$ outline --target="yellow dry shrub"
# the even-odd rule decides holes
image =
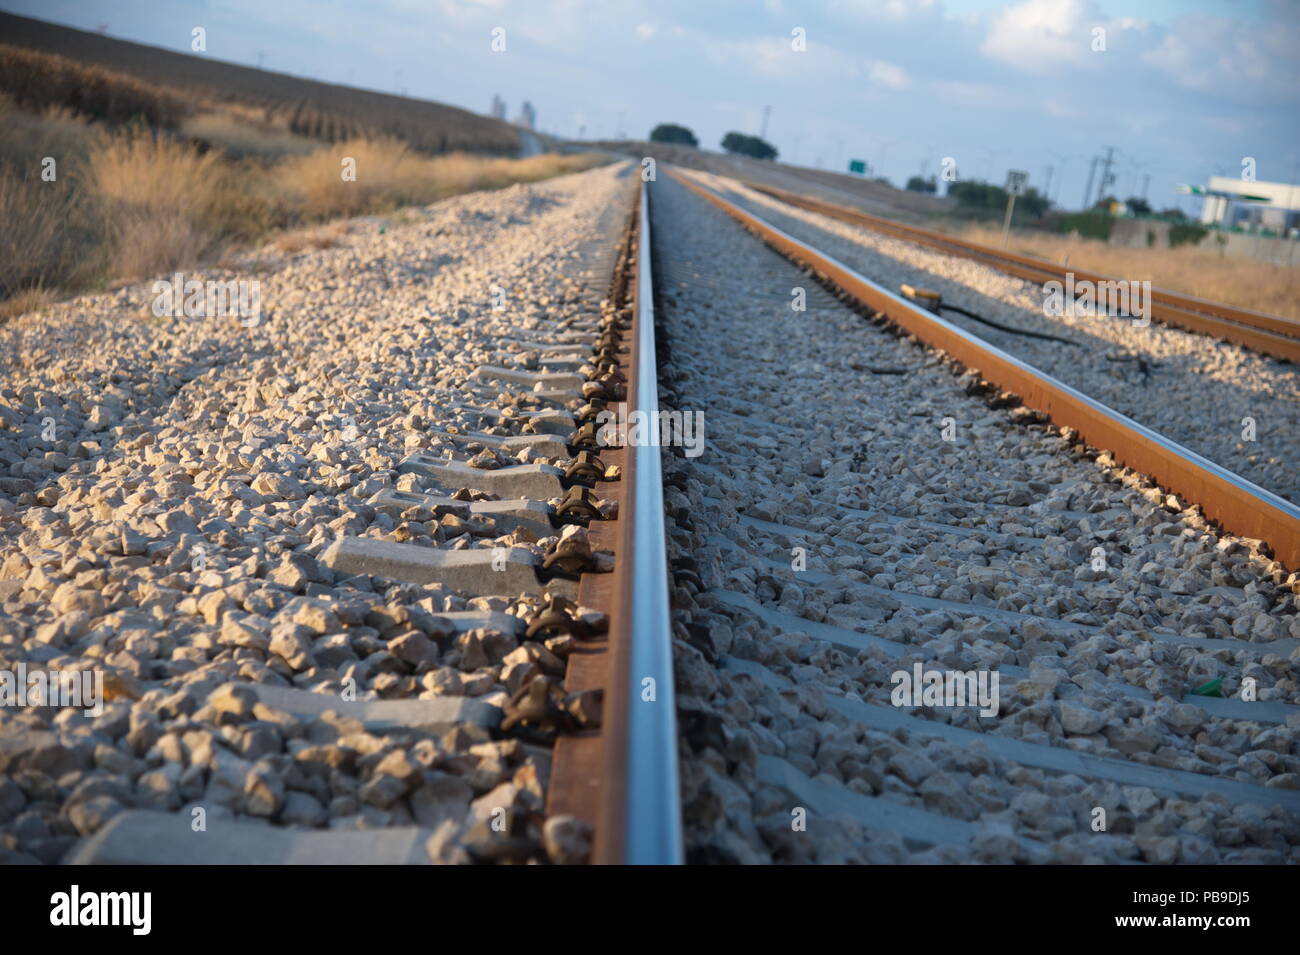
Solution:
[[[429,157],[415,152],[399,141],[391,139],[366,139],[337,144],[320,150],[308,156],[288,158],[272,170],[274,181],[293,207],[307,220],[389,211],[405,205],[423,205],[451,195],[475,190],[500,188],[516,182],[535,181],[588,168],[607,160],[591,154],[565,155],[546,154],[524,159],[489,158],[460,153]],[[345,160],[352,160],[347,168],[355,171],[355,180],[344,180]]]
[[[105,216],[110,249],[108,268],[113,277],[136,278],[198,263],[215,249],[220,239],[218,204],[224,188],[220,156],[215,153],[200,154],[193,146],[152,135],[146,131],[131,131],[117,135],[103,134],[90,152],[85,184]]]
[[[1294,267],[1237,256],[1220,255],[1217,251],[1190,246],[1171,248],[1132,248],[1115,246],[1096,240],[1044,233],[1015,232],[1009,241],[1008,250],[1120,279],[1152,281],[1153,286],[1261,312],[1300,320],[1300,249],[1296,254]],[[1001,231],[983,226],[967,227],[962,238],[996,248],[1001,247]]]

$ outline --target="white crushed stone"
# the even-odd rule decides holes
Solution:
[[[462,459],[485,450],[430,434],[431,428],[519,434],[519,411],[539,404],[471,381],[481,363],[538,370],[539,351],[498,341],[505,336],[548,339],[570,321],[590,320],[596,311],[573,272],[584,242],[613,242],[606,225],[627,209],[627,170],[609,166],[556,180],[448,199],[398,217],[357,219],[336,248],[285,254],[267,246],[238,258],[235,273],[212,270],[187,274],[198,279],[258,278],[264,318],[250,329],[232,319],[153,318],[151,283],[81,297],[0,327],[0,667],[100,668],[115,698],[98,719],[50,707],[0,707],[0,862],[57,862],[72,844],[128,807],[256,818],[294,826],[349,828],[419,825],[438,829],[440,861],[465,861],[495,806],[523,815],[541,812],[550,762],[550,749],[469,725],[422,739],[369,731],[348,717],[301,719],[230,695],[239,682],[267,683],[338,695],[352,682],[358,700],[468,696],[501,706],[517,655],[515,637],[485,628],[453,636],[442,613],[469,609],[529,616],[537,601],[513,593],[475,598],[434,586],[400,585],[374,592],[364,580],[338,581],[316,558],[339,535],[356,534],[448,547],[517,546],[542,554],[546,542],[523,530],[500,536],[489,522],[415,513],[399,522],[364,503],[382,488],[425,491],[422,478],[395,473],[400,458],[417,449]],[[520,851],[567,860],[582,851],[582,828],[572,819]],[[514,417],[497,426],[462,405],[495,407]],[[505,289],[504,308],[494,311],[493,286]],[[524,450],[497,463],[540,460]]]

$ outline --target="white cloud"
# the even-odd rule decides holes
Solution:
[[[648,40],[654,37],[657,31],[657,27],[654,23],[648,22],[642,22],[636,26],[636,32],[639,37],[644,40]]]
[[[1142,60],[1166,73],[1182,86],[1189,89],[1207,89],[1210,84],[1210,73],[1194,54],[1189,44],[1175,33],[1166,36],[1157,48],[1144,54]]]
[[[910,81],[905,71],[897,65],[883,61],[875,60],[870,63],[868,74],[870,82],[893,89],[907,89],[910,85]]]
[[[828,45],[809,46],[809,50],[801,52],[793,50],[790,37],[774,36],[764,36],[718,41],[709,37],[702,48],[715,62],[749,68],[759,75],[776,78],[802,78],[827,81],[833,78],[838,81],[860,75],[859,60]]]
[[[1191,91],[1220,93],[1239,100],[1260,100],[1295,99],[1300,85],[1300,66],[1295,58],[1295,49],[1300,43],[1300,26],[1286,21],[1272,22],[1264,30],[1258,26],[1219,18],[1187,17],[1178,21],[1157,47],[1143,54],[1142,61],[1170,77],[1178,86]]]
[[[1025,0],[1019,4],[1006,8],[995,17],[981,49],[984,54],[1020,69],[1037,73],[1047,73],[1064,66],[1081,64],[1091,50],[1091,35],[1089,26],[1085,21],[1084,0]]]
[[[856,18],[901,21],[918,15],[927,13],[936,7],[937,0],[832,0],[828,7],[834,14],[852,16]]]

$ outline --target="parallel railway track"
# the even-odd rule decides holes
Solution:
[[[1207,514],[1236,535],[1268,541],[1278,558],[1291,570],[1300,569],[1300,508],[1099,403],[879,285],[689,179],[672,172],[677,179],[724,210],[785,255],[824,277],[862,306],[953,357],[968,368],[978,369],[985,379],[1004,391],[1013,393],[1028,407],[1043,413],[1058,426],[1074,428],[1091,444],[1113,452],[1121,463],[1149,476],[1171,491],[1201,505]],[[795,203],[813,208],[805,199]],[[790,200],[799,198],[783,194],[778,197]]]
[[[1098,475],[1085,442],[1181,487],[1184,498],[1232,521],[1240,490],[1280,559],[1294,570],[1297,509],[921,310],[675,171],[661,212],[664,271],[682,278],[663,311],[673,356],[665,387],[715,414],[709,458],[675,461],[670,474],[677,622],[689,632],[678,663],[690,702],[685,800],[689,857],[698,861],[883,862],[1182,862],[1294,860],[1300,849],[1296,684],[1295,580],[1276,562],[1233,563],[1247,593],[1181,578],[1181,568],[1206,567],[1239,546],[1193,520],[1176,542],[1162,532],[1164,492],[1142,480]],[[1001,711],[987,719],[951,700],[895,699],[893,681],[914,671],[942,677],[991,670],[1001,675]],[[779,294],[802,282],[790,263],[816,274],[843,302],[794,319]],[[719,766],[751,793],[752,822],[730,801],[722,819],[712,809],[729,784]],[[711,206],[764,241],[776,253],[745,252]],[[1271,702],[1248,702],[1235,692],[1244,674],[1265,675]],[[1256,586],[1269,619],[1244,622],[1233,607]],[[971,435],[948,447],[931,432],[943,414]],[[1222,675],[1225,699],[1197,691],[1206,666]],[[1247,840],[1238,840],[1237,823],[1248,818],[1268,821]],[[857,317],[906,333],[899,345]],[[1100,543],[1113,564],[1088,567]]]
[[[1040,284],[1050,281],[1065,282],[1067,273],[1072,273],[1076,282],[1104,283],[1116,279],[1079,268],[1070,268],[1040,259],[1004,250],[997,250],[944,233],[895,221],[767,185],[747,183],[752,189],[792,205],[944,252],[974,260],[1020,278]],[[1167,290],[1152,288],[1152,317],[1159,322],[1243,345],[1261,353],[1300,363],[1300,321],[1239,308]]]

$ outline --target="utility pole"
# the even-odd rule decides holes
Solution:
[[[1008,200],[1002,234],[1002,248],[1006,249],[1016,199],[1025,189],[1028,177],[1026,172],[1017,170],[1009,170],[1005,188],[1008,195]]]
[[[1056,188],[1057,194],[1057,199],[1059,199],[1059,194],[1065,178],[1065,171],[1067,163],[1074,157],[1067,155],[1051,151],[1051,155],[1057,160],[1057,164],[1061,171],[1061,175],[1057,177],[1057,184]],[[1053,197],[1048,196],[1049,199]]]
[[[1091,207],[1090,200],[1096,168],[1100,157],[1094,156],[1091,161],[1089,174],[1083,200],[1083,210],[1086,211]]]
[[[1001,243],[1001,247],[1005,250],[1008,240],[1010,226],[1013,214],[1016,197],[1016,193],[1012,192],[1009,196],[1003,226]]]
[[[768,105],[763,107],[763,118],[761,130],[759,138],[765,140],[767,135],[767,127],[771,109],[770,105]]]
[[[1053,172],[1053,165],[1047,165],[1046,170],[1045,185],[1043,191],[1043,197],[1047,199],[1050,194],[1050,190]]]
[[[1288,196],[1289,200],[1288,204],[1292,210],[1296,209],[1295,193],[1297,178],[1300,174],[1300,160],[1296,160],[1293,165],[1292,181],[1289,185]],[[1297,243],[1300,243],[1300,230],[1294,230],[1293,226],[1292,241],[1288,250],[1288,267],[1293,264],[1295,250]]]
[[[1103,164],[1103,171],[1100,182],[1098,199],[1103,198],[1107,187],[1114,182],[1114,177],[1110,171],[1113,164],[1113,155],[1116,148],[1107,146],[1107,154]]]
[[[1144,179],[1142,191],[1142,198],[1145,202],[1148,197],[1149,182],[1151,177],[1149,173],[1144,175]]]

